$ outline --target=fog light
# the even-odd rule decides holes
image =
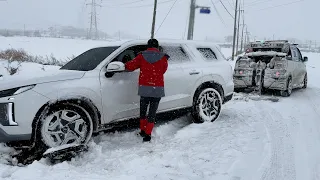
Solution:
[[[0,124],[2,124],[4,126],[16,126],[19,125],[15,122],[14,117],[14,107],[13,103],[1,103],[0,106]]]

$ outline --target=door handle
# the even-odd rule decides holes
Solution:
[[[190,75],[196,75],[200,73],[201,72],[195,71],[189,72]]]

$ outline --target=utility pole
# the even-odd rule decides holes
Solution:
[[[196,4],[196,0],[191,0],[190,8],[189,23],[188,31],[188,35],[187,39],[190,40],[194,39],[193,38],[194,26],[195,16]]]
[[[232,60],[234,60],[235,48],[236,35],[237,27],[236,28],[237,24],[237,18],[238,4],[238,0],[236,0],[235,10],[234,25],[233,41],[232,56]]]
[[[238,19],[237,34],[237,38],[236,51],[236,55],[238,55],[239,41],[240,32],[239,34],[240,31],[240,17],[241,17],[240,13],[241,13],[240,7],[239,5],[238,15]]]
[[[189,40],[193,40],[194,27],[195,21],[195,12],[197,8],[201,8],[205,9],[205,12],[204,13],[208,14],[210,13],[210,9],[209,8],[211,7],[200,6],[196,5],[196,0],[191,0],[190,8],[189,23],[188,30],[188,34],[187,39]]]
[[[246,28],[246,34],[245,32],[246,36],[245,41],[245,47],[250,41],[249,36],[250,34],[247,29],[247,25]]]
[[[101,5],[96,3],[96,0],[92,0],[92,2],[87,4],[87,5],[91,5],[91,10],[90,21],[89,38],[92,39],[98,39],[98,35],[97,18],[97,14],[96,7],[99,6],[101,7]]]
[[[154,37],[155,25],[156,18],[157,4],[157,0],[155,0],[154,3],[153,19],[152,24],[151,35],[151,39],[155,38]]]
[[[244,28],[245,26],[244,21],[244,16],[243,18],[242,30],[241,43],[241,47],[240,51],[243,52],[243,48],[244,34]]]

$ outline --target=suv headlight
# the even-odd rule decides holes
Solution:
[[[14,88],[1,91],[0,92],[0,98],[11,96],[20,94],[29,90],[33,89],[36,86],[34,85],[28,85],[30,86],[26,86]]]

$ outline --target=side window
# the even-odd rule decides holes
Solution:
[[[190,59],[182,47],[178,46],[161,46],[161,51],[169,55],[170,57],[168,61],[170,63],[181,63],[185,62],[190,61]]]
[[[131,60],[135,58],[139,52],[143,51],[147,49],[147,46],[145,45],[135,45],[137,46],[133,46],[126,49],[122,52],[116,57],[111,61],[113,62],[117,62],[115,61],[126,63]]]
[[[293,46],[291,47],[292,53],[292,57],[293,61],[299,61],[297,48]]]
[[[303,58],[301,53],[299,49],[297,48],[298,57],[299,61],[302,61]]]
[[[210,60],[217,59],[216,55],[215,54],[212,50],[211,48],[197,48],[198,51],[202,54],[205,59]]]
[[[126,63],[131,60],[135,58],[136,55],[135,54],[133,50],[127,49],[118,56],[116,61],[120,61],[121,62]]]

